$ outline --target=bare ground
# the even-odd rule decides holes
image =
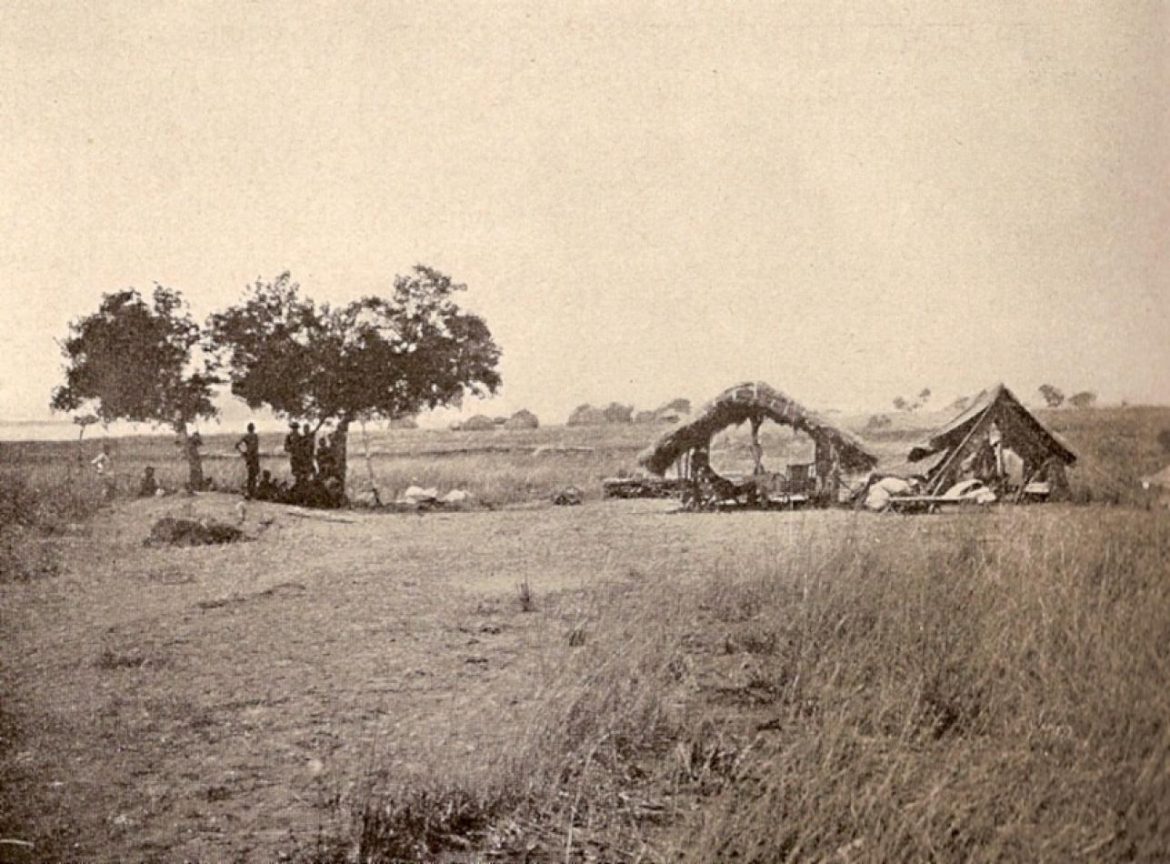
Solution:
[[[234,519],[235,497],[208,495],[191,502],[169,499],[122,503],[63,540],[64,572],[57,578],[0,586],[3,653],[3,836],[36,845],[0,845],[0,860],[204,860],[267,861],[344,827],[346,804],[371,771],[436,772],[473,761],[523,725],[550,648],[566,643],[581,590],[652,571],[685,576],[709,572],[736,547],[781,554],[798,540],[806,554],[852,515],[835,513],[677,516],[666,502],[614,502],[577,507],[418,515],[347,514],[348,523],[300,517],[278,505],[250,505],[245,526],[253,541],[221,547],[143,548],[152,521],[165,514]],[[536,595],[536,612],[521,612],[516,587],[526,580]]]

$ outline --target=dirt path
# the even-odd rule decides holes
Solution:
[[[65,541],[66,572],[51,580],[0,587],[3,648],[4,836],[32,842],[36,847],[0,846],[0,860],[267,860],[340,824],[354,788],[374,767],[433,772],[489,751],[508,728],[522,721],[541,669],[570,629],[568,596],[604,581],[648,572],[699,573],[719,566],[734,545],[776,550],[813,543],[833,526],[804,514],[679,517],[660,501],[613,502],[582,507],[427,515],[354,514],[348,523],[296,518],[279,506],[253,505],[245,524],[255,541],[226,547],[147,549],[141,543],[156,517],[181,512],[232,520],[235,498],[211,495],[190,504],[165,500],[123,503]],[[520,612],[515,586],[526,580],[538,597],[537,612]]]

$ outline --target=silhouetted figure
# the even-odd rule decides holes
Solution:
[[[325,479],[336,476],[336,464],[334,455],[332,442],[328,435],[323,435],[318,442],[316,460],[319,474]]]
[[[240,453],[245,462],[246,470],[245,498],[250,499],[255,497],[256,485],[260,469],[259,441],[253,423],[249,423],[245,434],[235,445],[236,451]]]
[[[305,474],[302,437],[297,422],[290,422],[289,426],[290,430],[287,434],[284,441],[284,450],[289,455],[290,469],[294,479],[294,484],[298,485],[302,483]]]
[[[152,466],[146,466],[140,482],[138,493],[138,497],[151,497],[155,496],[159,489],[155,474],[155,468]]]
[[[304,465],[304,473],[307,478],[311,478],[316,475],[315,456],[316,443],[314,434],[310,428],[308,423],[303,423],[301,429],[301,437],[302,457]]]
[[[279,499],[280,489],[279,485],[275,482],[270,471],[266,469],[262,471],[254,491],[253,496],[256,500],[269,501],[275,501]]]
[[[189,472],[187,491],[191,493],[204,490],[207,485],[204,478],[201,460],[198,452],[203,443],[200,433],[196,430],[186,437],[184,444]]]

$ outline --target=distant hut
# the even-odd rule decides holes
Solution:
[[[671,407],[663,407],[654,412],[652,416],[653,422],[674,424],[682,422],[689,417],[690,411],[683,412]]]
[[[598,425],[603,425],[607,423],[606,415],[604,410],[588,404],[583,404],[574,409],[567,421],[567,426]]]
[[[526,430],[539,428],[539,421],[537,416],[533,413],[525,409],[521,409],[508,418],[505,424],[505,428],[512,430]]]
[[[462,423],[461,429],[464,431],[489,431],[495,429],[496,425],[493,419],[485,415],[475,415]]]
[[[762,422],[767,419],[808,435],[814,443],[814,464],[802,467],[814,484],[813,495],[824,501],[836,500],[841,474],[860,474],[870,470],[877,464],[877,457],[867,451],[858,439],[846,431],[835,428],[779,391],[762,382],[748,382],[728,388],[703,407],[695,418],[661,436],[651,447],[639,454],[638,462],[654,474],[663,475],[671,465],[678,463],[681,475],[690,475],[697,464],[709,471],[708,456],[712,437],[721,430],[747,422],[751,424],[752,446],[756,475],[764,474],[759,432]]]
[[[692,408],[690,400],[682,397],[672,400],[661,406],[654,412],[656,422],[676,423],[680,422],[691,414]]]
[[[980,393],[968,407],[924,442],[911,450],[909,456],[911,463],[931,459],[931,467],[926,473],[926,494],[939,496],[959,480],[979,479],[999,493],[1015,492],[1019,498],[1026,493],[1055,499],[1067,496],[1068,488],[1065,469],[1076,462],[1076,455],[1026,409],[1002,382]]]
[[[615,402],[611,402],[603,411],[606,423],[619,424],[627,424],[632,422],[634,410],[633,406]]]

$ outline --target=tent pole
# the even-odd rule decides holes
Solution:
[[[927,491],[929,495],[937,495],[947,472],[949,471],[959,455],[977,432],[983,429],[990,414],[990,409],[972,425],[971,429],[956,448],[952,451],[950,456],[943,462],[930,486]]]

